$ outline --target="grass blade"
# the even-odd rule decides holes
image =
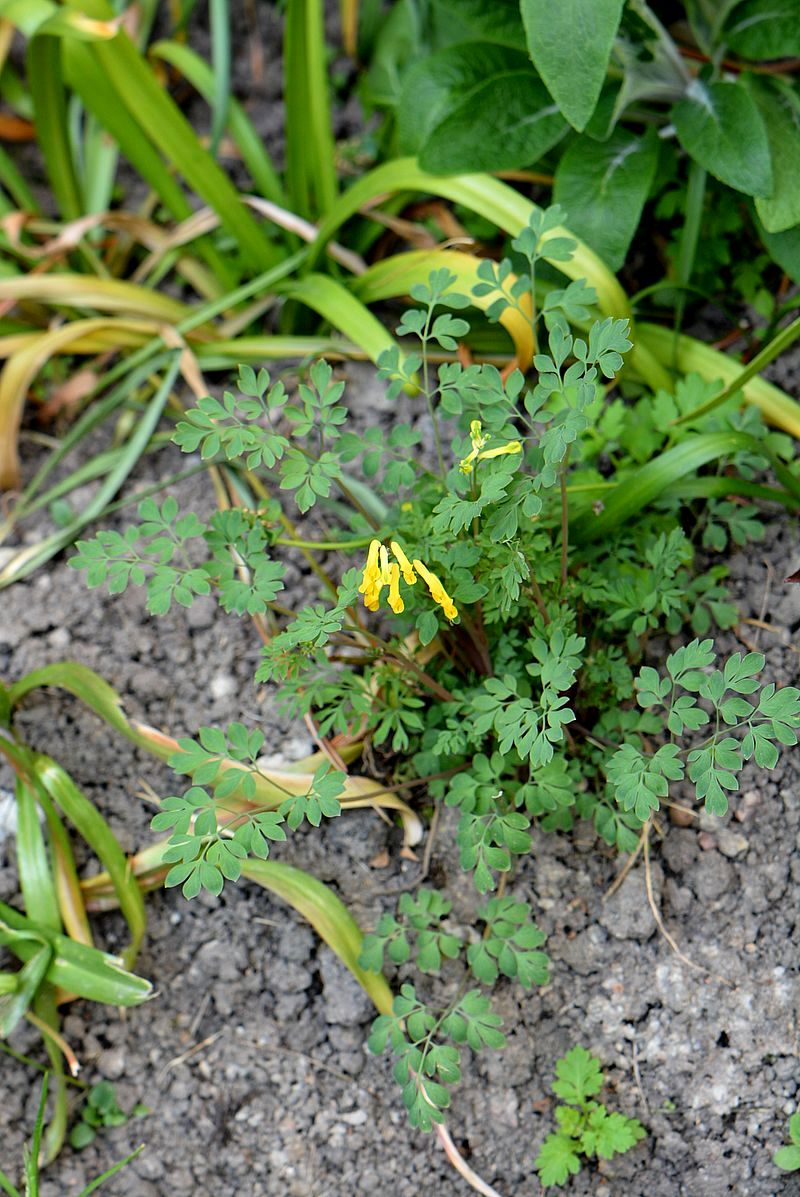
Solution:
[[[329,212],[336,200],[335,149],[332,134],[324,35],[323,5],[321,0],[287,0],[284,42],[284,86],[287,177],[290,205],[305,217]]]
[[[24,776],[18,775],[16,783],[17,823],[17,833],[16,838],[19,881],[26,911],[33,921],[53,931],[60,932],[62,928],[60,913],[45,843],[38,815],[37,795],[31,784]]]
[[[231,54],[230,17],[227,0],[209,0],[209,14],[211,38],[212,65],[214,77],[214,92],[212,124],[210,142],[210,154],[216,158],[221,138],[227,125],[230,100],[230,58]]]
[[[342,225],[362,208],[375,203],[388,194],[405,191],[424,192],[460,203],[489,220],[506,233],[517,235],[527,222],[534,205],[518,192],[501,181],[486,175],[435,176],[421,170],[415,158],[403,158],[386,163],[366,173],[331,206],[320,225],[319,233],[309,265],[314,265],[327,242]],[[561,272],[572,278],[584,278],[597,290],[599,306],[605,314],[629,318],[630,308],[626,294],[614,275],[598,256],[568,230],[556,227],[547,236],[569,236],[578,243],[572,261],[551,263]]]
[[[131,936],[131,943],[123,954],[123,960],[128,968],[132,965],[146,930],[146,915],[140,890],[131,877],[126,857],[106,821],[96,808],[85,796],[65,770],[49,757],[36,752],[33,762],[33,771],[37,780],[81,835],[109,873]]]
[[[39,35],[31,38],[27,53],[28,77],[38,138],[47,169],[49,183],[58,202],[62,217],[69,220],[78,218],[85,211],[68,132],[66,95],[62,75],[60,41],[56,37]]]
[[[372,313],[341,284],[327,276],[314,273],[307,276],[287,288],[288,295],[316,311],[363,349],[375,363],[381,354],[395,345],[393,338]]]
[[[126,970],[119,958],[75,941],[66,936],[52,933],[40,928],[7,904],[0,902],[0,942],[25,963],[37,950],[31,940],[19,938],[19,932],[31,933],[51,944],[54,954],[47,975],[47,983],[80,997],[107,1005],[130,1006],[139,1004],[151,996],[152,988],[149,982]]]
[[[800,438],[800,406],[781,390],[763,378],[755,377],[742,381],[742,367],[736,360],[691,337],[681,334],[676,337],[671,330],[647,323],[639,323],[636,328],[636,335],[640,343],[665,365],[670,365],[675,350],[675,368],[682,374],[697,372],[709,379],[720,379],[725,384],[736,384],[734,390],[741,389],[746,402],[759,407],[766,421],[782,429],[796,438]],[[788,334],[793,324],[783,332]]]
[[[223,225],[236,241],[245,259],[259,270],[266,270],[279,262],[279,253],[241,201],[238,193],[226,175],[200,143],[191,126],[174,103],[161,88],[147,65],[125,33],[121,31],[113,41],[87,44],[86,49],[106,72],[126,108],[133,113],[156,146],[183,176],[196,193],[217,212]],[[104,116],[101,111],[94,113],[101,122]]]
[[[107,1180],[114,1176],[136,1158],[144,1149],[144,1144],[142,1144],[124,1158],[113,1165],[99,1176],[92,1181],[82,1190],[78,1197],[87,1197],[98,1189]]]
[[[265,887],[288,903],[309,922],[350,971],[368,995],[380,1013],[392,1013],[392,993],[384,975],[367,972],[359,967],[358,962],[363,940],[362,932],[346,907],[330,888],[309,874],[285,864],[273,861],[249,860],[242,866],[242,875]]]
[[[51,1063],[52,1074],[55,1081],[52,1115],[44,1136],[43,1148],[39,1148],[42,1124],[37,1121],[37,1130],[34,1134],[32,1148],[33,1164],[37,1169],[40,1161],[47,1164],[57,1156],[64,1142],[67,1122],[67,1091],[62,1053],[50,1035],[44,1035],[45,1048]],[[49,984],[44,984],[37,995],[34,1008],[41,1027],[49,1027],[57,1036],[60,1029],[60,1024],[54,988]]]
[[[52,963],[53,953],[51,946],[46,943],[38,943],[27,960],[17,974],[17,986],[13,993],[3,995],[0,999],[0,1038],[7,1039],[22,1020],[33,1005],[38,992]],[[18,937],[18,941],[36,942],[35,937],[23,934]]]
[[[287,204],[286,195],[278,174],[260,138],[245,111],[234,97],[230,95],[227,116],[227,126],[231,137],[237,146],[259,194],[283,207]],[[150,48],[150,56],[160,58],[178,70],[209,103],[213,102],[215,83],[214,74],[205,62],[187,46],[174,41],[160,41]]]
[[[754,356],[748,364],[730,382],[719,394],[705,404],[675,421],[679,425],[693,420],[713,410],[728,400],[732,395],[741,390],[767,366],[788,348],[800,335],[800,317],[797,317]],[[796,409],[800,416],[800,406]]]
[[[610,493],[603,501],[603,509],[597,514],[584,512],[572,525],[571,534],[576,541],[594,540],[607,534],[631,518],[666,490],[688,475],[692,475],[709,461],[741,451],[764,453],[762,448],[751,436],[731,430],[696,435],[661,454],[636,471]],[[668,338],[673,335],[666,329]]]

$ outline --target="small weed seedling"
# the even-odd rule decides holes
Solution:
[[[0,1169],[0,1189],[9,1197],[39,1197],[39,1186],[45,1112],[47,1100],[49,1073],[45,1073],[43,1080],[40,1100],[30,1145],[25,1148],[23,1169],[24,1187],[23,1193],[15,1186],[5,1172]],[[140,1145],[134,1151],[87,1184],[76,1197],[88,1197],[124,1168],[142,1152],[144,1145]]]
[[[800,1110],[790,1117],[789,1126],[789,1135],[791,1142],[777,1150],[772,1158],[775,1165],[785,1171],[800,1171]]]
[[[147,1116],[151,1111],[144,1105],[138,1102],[130,1113],[126,1113],[119,1107],[113,1085],[108,1082],[100,1082],[89,1090],[78,1120],[73,1127],[69,1136],[69,1143],[75,1150],[81,1150],[90,1144],[96,1137],[98,1129],[123,1125],[132,1119]]]
[[[555,1114],[559,1129],[546,1138],[534,1164],[543,1187],[564,1185],[570,1174],[577,1174],[582,1166],[582,1157],[608,1159],[627,1151],[647,1134],[637,1119],[628,1118],[618,1113],[608,1113],[605,1106],[592,1099],[600,1090],[604,1080],[599,1060],[581,1046],[576,1046],[556,1063],[557,1080],[552,1085],[553,1092],[565,1103],[556,1107]]]

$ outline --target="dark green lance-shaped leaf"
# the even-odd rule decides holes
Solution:
[[[0,999],[0,1039],[7,1038],[23,1018],[44,981],[53,958],[53,950],[49,944],[43,943],[36,947],[17,975],[17,988],[11,993],[3,995]]]
[[[36,753],[34,760],[34,773],[37,780],[77,829],[108,870],[123,914],[130,930],[131,943],[124,953],[124,960],[127,966],[134,960],[145,931],[146,919],[142,894],[133,876],[127,859],[113,833],[103,817],[60,765],[45,755]]]
[[[773,188],[773,178],[765,125],[755,101],[740,83],[716,82],[711,84],[697,77],[688,87],[684,98],[673,106],[672,115],[678,137],[685,150],[716,178],[737,190],[753,196],[770,196]]]
[[[800,283],[800,223],[785,231],[778,233],[769,233],[760,221],[757,221],[762,241],[770,256],[794,282]]]
[[[54,954],[46,975],[48,982],[80,997],[110,1005],[129,1006],[138,1004],[150,997],[151,989],[149,982],[125,970],[118,958],[41,927],[0,901],[0,944],[6,946],[21,960],[26,962],[36,953],[43,942],[52,945]],[[19,933],[28,933],[23,938]]]
[[[771,195],[755,198],[755,207],[765,229],[770,233],[782,232],[800,223],[800,100],[793,89],[783,82],[760,75],[749,74],[741,77],[741,82],[754,98],[766,128],[773,171],[773,189]],[[797,8],[797,21],[800,26],[800,7]]]
[[[435,173],[457,173],[484,170],[510,169],[532,164],[564,136],[569,128],[544,86],[531,69],[527,68],[495,75],[476,88],[433,130],[420,151],[419,160],[422,167]]]
[[[791,57],[800,55],[800,12],[796,0],[746,0],[736,6],[728,22],[722,38],[732,50],[742,57],[756,61]]]
[[[610,54],[623,9],[623,0],[562,0],[555,4],[548,0],[521,0],[520,9],[525,27],[528,47],[532,60],[566,119],[580,132],[584,129],[595,109],[606,74]]]
[[[398,106],[397,118],[399,146],[404,153],[417,154],[436,127],[476,89],[493,77],[509,72],[531,70],[527,54],[487,42],[470,41],[449,46],[417,62],[406,74]]]
[[[592,512],[580,516],[571,528],[571,536],[580,541],[606,534],[651,502],[667,488],[688,475],[693,474],[709,461],[741,451],[753,451],[756,444],[748,435],[734,431],[722,431],[695,435],[655,458],[631,475],[603,500],[603,510],[596,514]]]
[[[592,247],[615,272],[622,266],[652,183],[658,161],[658,140],[652,129],[642,138],[619,128],[603,143],[584,136],[573,142],[561,158],[556,173],[553,197],[569,214],[570,228]]]

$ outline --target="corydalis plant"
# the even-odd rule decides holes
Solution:
[[[318,510],[326,517],[319,553],[340,552],[353,565],[334,578],[313,558],[324,585],[322,600],[289,614],[277,603],[285,573],[277,553],[314,550],[275,498],[202,521],[146,499],[140,527],[82,542],[73,563],[114,590],[145,581],[152,610],[214,591],[225,609],[258,615],[267,635],[257,680],[273,684],[289,715],[313,719],[319,735],[364,743],[397,787],[424,782],[431,801],[457,809],[458,854],[481,896],[494,892],[529,850],[535,830],[569,830],[576,816],[591,820],[605,843],[632,852],[675,783],[688,784],[710,812],[723,814],[746,761],[770,768],[800,725],[800,692],[759,682],[764,657],[753,653],[718,663],[708,629],[737,621],[719,565],[703,575],[694,570],[695,544],[730,514],[680,496],[681,471],[715,462],[714,498],[786,452],[752,411],[742,416],[735,397],[714,407],[702,381],[690,377],[668,394],[627,399],[614,392],[630,344],[626,320],[593,320],[594,292],[579,280],[559,289],[540,279],[542,258],[568,262],[573,244],[555,231],[565,217],[556,209],[536,213],[512,246],[516,259],[482,265],[478,290],[493,319],[511,307],[529,323],[538,350],[532,376],[433,357],[450,354],[470,331],[452,273],[440,270],[411,292],[418,307],[404,314],[397,332],[413,340],[383,355],[378,370],[399,410],[391,428],[352,429],[342,389],[327,365],[315,364],[295,400],[263,371],[241,368],[239,391],[188,412],[175,437],[183,449],[258,475],[259,491],[291,497],[310,530]],[[460,1046],[498,1046],[500,1033],[487,994],[466,989],[465,970],[489,986],[501,976],[536,985],[546,977],[538,930],[513,895],[499,893],[478,908],[482,942],[464,941],[448,924],[449,897],[416,897],[383,919],[366,943],[362,968],[402,961],[415,939],[419,972],[462,970],[457,997],[440,1004],[412,986],[374,1033],[373,1046],[392,1044],[409,1114],[422,1127],[437,1121],[457,1077]],[[195,784],[166,801],[154,825],[171,829],[172,882],[217,893],[250,855],[263,856],[297,824],[337,815],[344,774],[324,764],[306,794],[286,794],[259,765],[260,735],[234,725],[227,738],[212,728],[183,743],[175,763]],[[663,673],[646,659],[653,636],[680,633],[688,625],[697,637],[667,657]],[[401,417],[416,402],[432,430],[428,452],[418,419]],[[756,532],[757,520],[736,523],[738,539]]]

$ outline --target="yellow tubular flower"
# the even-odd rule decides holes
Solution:
[[[410,561],[401,547],[396,541],[390,541],[391,550],[397,560],[402,571],[403,579],[407,584],[412,585],[416,582],[416,575]]]
[[[507,454],[514,454],[522,452],[522,443],[516,439],[505,444],[479,453],[478,460],[483,460],[493,458]]]
[[[397,564],[391,563],[389,567],[389,590],[388,601],[391,608],[395,614],[401,614],[404,610],[404,602],[400,594],[399,588],[400,568]]]
[[[388,585],[390,580],[390,569],[387,549],[384,545],[380,545],[379,553],[380,567],[380,577],[382,585]]]
[[[434,601],[441,606],[445,615],[448,619],[453,620],[458,617],[458,611],[452,599],[448,594],[438,577],[433,573],[418,559],[414,559],[413,567],[426,583]]]
[[[364,597],[365,606],[373,612],[378,609],[380,592],[384,584],[379,566],[380,542],[374,538],[370,543],[367,558],[359,591]]]
[[[470,436],[472,448],[470,452],[465,458],[461,460],[459,467],[460,471],[465,474],[471,474],[473,467],[473,462],[482,455],[480,452],[488,438],[482,434],[482,426],[480,420],[475,420],[470,422]]]

